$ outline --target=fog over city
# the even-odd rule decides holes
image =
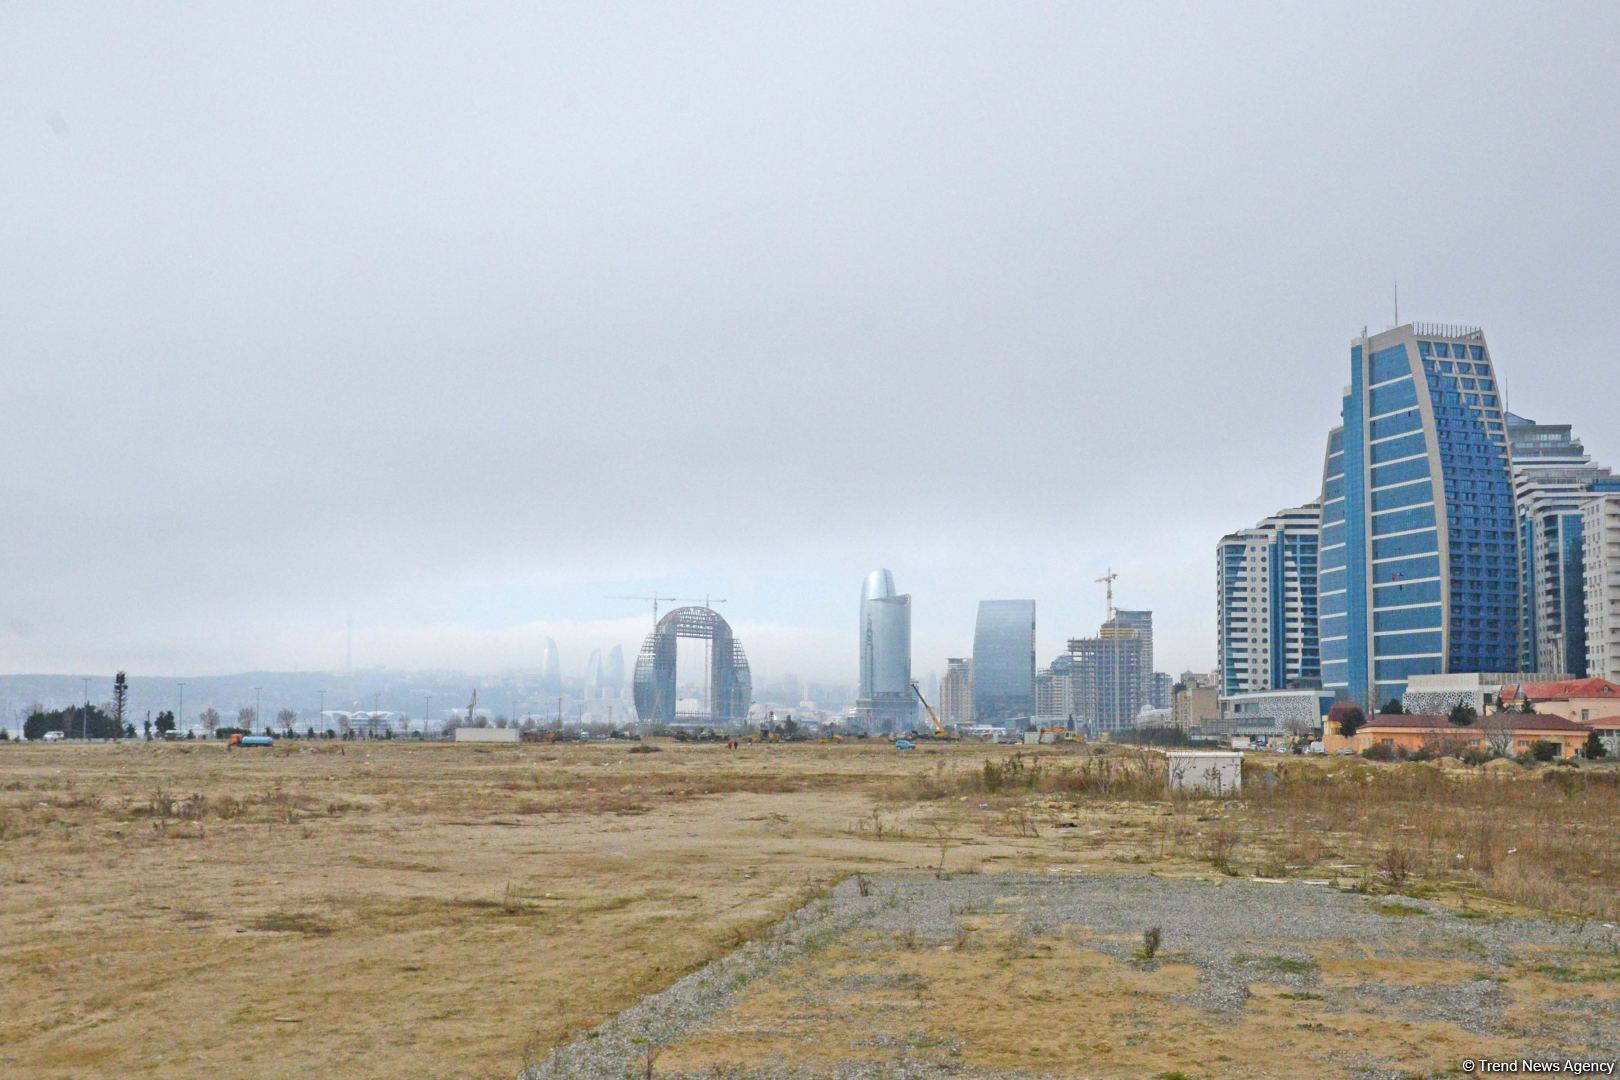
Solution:
[[[971,652],[978,599],[1036,598],[1041,664],[1104,618],[1103,572],[1114,569],[1119,606],[1153,610],[1159,670],[1209,669],[1215,658],[1215,541],[1316,495],[1355,334],[1402,318],[1482,325],[1513,412],[1574,427],[1596,460],[1619,463],[1620,138],[1620,6],[1371,3],[1351,5],[370,5],[8,5],[0,9],[0,360],[5,370],[0,672],[187,674],[344,668],[351,617],[354,665],[489,671],[537,665],[548,634],[576,676],[592,648],[639,645],[652,612],[635,594],[719,598],[762,683],[782,676],[855,682],[857,600],[867,571],[886,566],[913,600],[913,669],[920,678]]]

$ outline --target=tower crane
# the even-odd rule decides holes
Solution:
[[[1113,583],[1120,577],[1110,566],[1105,574],[1095,579],[1095,583],[1104,583],[1106,587],[1107,618],[1113,618],[1115,614],[1113,599]]]

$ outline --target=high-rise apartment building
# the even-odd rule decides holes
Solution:
[[[1620,492],[1605,492],[1589,498],[1583,507],[1583,569],[1586,628],[1586,664],[1588,677],[1620,682]]]
[[[1115,609],[1113,615],[1119,626],[1139,632],[1142,637],[1144,651],[1143,658],[1147,671],[1151,673],[1154,666],[1153,643],[1153,612],[1148,610]]]
[[[982,600],[978,606],[972,663],[973,713],[977,723],[997,723],[1025,721],[1034,714],[1036,606],[1035,600]]]
[[[1039,724],[1067,726],[1073,715],[1072,684],[1066,664],[1062,669],[1050,667],[1037,671],[1035,678],[1035,716]]]
[[[1506,421],[1520,535],[1521,570],[1520,637],[1520,670],[1581,677],[1587,674],[1585,587],[1583,568],[1583,505],[1595,492],[1620,489],[1620,483],[1607,468],[1595,466],[1569,425],[1542,424],[1508,413]]]
[[[1149,705],[1155,709],[1170,709],[1172,705],[1174,678],[1167,672],[1153,671],[1150,678]]]
[[[1224,695],[1281,689],[1321,678],[1318,638],[1318,556],[1321,521],[1320,503],[1280,511],[1254,527],[1223,536],[1217,550],[1218,658]]]
[[[1342,399],[1342,425],[1330,434],[1324,470],[1319,581],[1319,638],[1323,684],[1369,706],[1401,696],[1410,675],[1513,670],[1519,659],[1519,563],[1517,526],[1501,396],[1482,329],[1417,323],[1360,338],[1351,346],[1351,382]]]
[[[856,719],[872,732],[908,731],[915,726],[917,708],[911,685],[911,597],[896,593],[892,573],[887,569],[877,569],[869,574],[863,585],[860,609],[860,682],[856,710]]]
[[[1116,612],[1101,627],[1096,637],[1070,640],[1068,644],[1072,700],[1076,720],[1098,731],[1118,731],[1131,727],[1138,713],[1149,703],[1152,685],[1152,637],[1150,612]]]
[[[944,676],[940,679],[939,696],[939,710],[942,722],[948,725],[969,723],[973,722],[972,681],[972,661],[968,658],[949,658]]]

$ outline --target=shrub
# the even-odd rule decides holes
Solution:
[[[1162,932],[1160,927],[1154,925],[1143,932],[1142,945],[1138,953],[1139,958],[1146,960],[1153,959],[1160,947],[1162,940]]]
[[[1414,869],[1415,859],[1412,852],[1406,847],[1399,845],[1392,845],[1384,851],[1378,862],[1378,868],[1393,889],[1399,890],[1404,886]]]
[[[1530,748],[1531,755],[1535,761],[1543,763],[1552,762],[1560,756],[1560,747],[1558,743],[1552,741],[1537,739]]]
[[[1453,707],[1448,716],[1450,723],[1460,727],[1472,726],[1478,718],[1477,712],[1470,704],[1460,703]]]
[[[1379,742],[1372,745],[1363,752],[1362,756],[1368,760],[1386,762],[1395,760],[1396,756],[1395,749],[1391,744]]]

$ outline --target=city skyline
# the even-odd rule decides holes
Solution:
[[[1342,383],[1344,341],[1405,309],[1489,326],[1515,412],[1575,425],[1597,461],[1620,461],[1608,406],[1620,384],[1611,356],[1620,145],[1607,136],[1620,101],[1604,47],[1620,30],[1612,7],[1562,8],[1555,17],[1370,4],[1323,12],[1056,9],[824,12],[802,27],[760,13],[641,15],[605,35],[588,12],[546,8],[445,26],[401,14],[388,19],[385,57],[369,12],[245,11],[229,21],[182,9],[156,27],[140,11],[12,7],[5,12],[0,223],[9,440],[0,665],[9,671],[194,673],[342,668],[350,615],[356,665],[493,671],[528,665],[548,635],[573,659],[641,640],[647,616],[614,594],[718,595],[760,672],[852,681],[846,586],[875,565],[891,566],[914,598],[913,671],[924,678],[969,652],[978,599],[1026,595],[1040,601],[1040,657],[1100,620],[1096,573],[1119,569],[1122,605],[1154,610],[1159,669],[1207,669],[1214,664],[1210,540],[1310,496]],[[1368,171],[1368,155],[1398,142],[1423,166]],[[1490,79],[1459,79],[1449,58],[1465,56]]]

